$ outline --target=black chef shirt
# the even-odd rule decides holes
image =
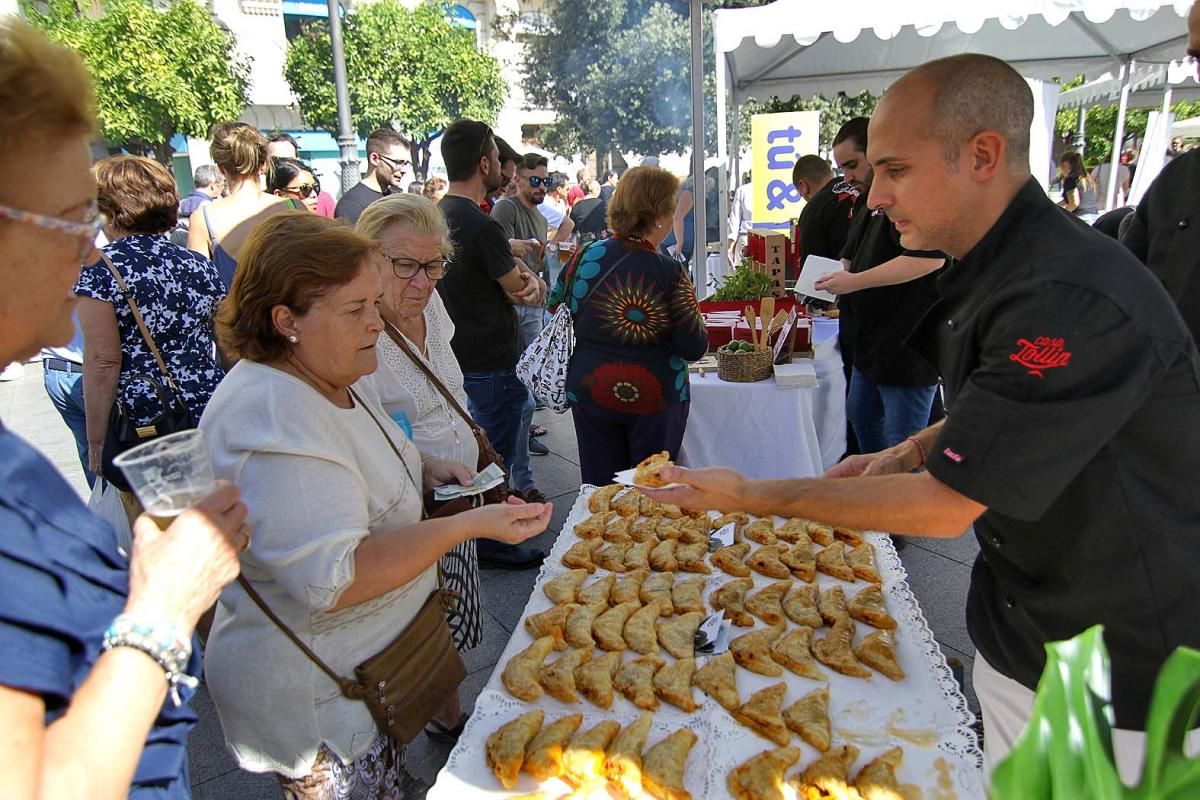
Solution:
[[[844,324],[853,334],[853,366],[877,384],[903,387],[930,386],[938,383],[938,374],[933,364],[904,345],[906,338],[936,300],[938,271],[901,284],[864,289],[844,295],[839,300]],[[946,258],[941,252],[907,250],[900,245],[899,235],[891,221],[882,211],[867,208],[867,194],[863,192],[856,205],[853,222],[841,257],[851,260],[850,273],[860,273],[903,255],[921,258]]]
[[[979,652],[997,670],[1033,690],[1045,665],[1044,643],[1070,638],[1093,624],[1103,624],[1112,668],[1112,690],[1117,727],[1143,730],[1156,672],[1178,645],[1200,646],[1200,407],[1200,361],[1185,324],[1162,286],[1123,246],[1064,214],[1031,179],[984,238],[937,282],[942,297],[909,341],[938,360],[945,385],[948,418],[928,457],[927,469],[939,481],[988,508],[973,526],[982,550],[974,565],[967,607],[968,629]]]
[[[798,220],[799,246],[799,264],[803,265],[805,259],[811,254],[832,259],[839,259],[850,229],[855,205],[855,197],[848,193],[837,193],[832,190],[839,183],[832,177],[822,188],[815,192],[803,209]]]

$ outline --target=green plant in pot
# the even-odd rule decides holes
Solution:
[[[755,301],[760,299],[771,292],[774,287],[773,281],[767,274],[753,270],[748,259],[744,259],[725,279],[723,283],[708,299],[715,301]]]
[[[1200,651],[1181,646],[1166,660],[1157,678],[1146,726],[1146,746],[1141,779],[1136,787],[1127,787],[1120,779],[1113,757],[1110,662],[1102,638],[1103,626],[1094,626],[1070,640],[1046,644],[1047,663],[1039,682],[1031,718],[1010,753],[992,771],[990,796],[995,800],[1175,800],[1200,798],[1200,758],[1187,758],[1183,749],[1187,732],[1200,722]]]

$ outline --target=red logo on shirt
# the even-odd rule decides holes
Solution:
[[[943,451],[943,455],[956,463],[962,463],[964,459],[963,456],[950,448],[945,448]]]
[[[1027,368],[1028,374],[1043,378],[1045,370],[1068,366],[1072,353],[1065,349],[1065,340],[1061,338],[1052,338],[1042,336],[1031,342],[1023,337],[1017,340],[1018,351],[1010,355],[1009,359]]]

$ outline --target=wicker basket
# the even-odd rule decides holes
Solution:
[[[718,366],[718,377],[722,380],[730,382],[755,382],[765,380],[773,375],[773,353],[771,349],[749,353],[735,354],[718,351],[716,355]]]

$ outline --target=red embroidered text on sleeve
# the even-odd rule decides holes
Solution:
[[[1031,341],[1024,338],[1017,339],[1017,352],[1010,354],[1009,359],[1028,369],[1028,374],[1043,378],[1045,370],[1068,366],[1072,353],[1065,349],[1065,340],[1061,338],[1054,338],[1042,336]]]

